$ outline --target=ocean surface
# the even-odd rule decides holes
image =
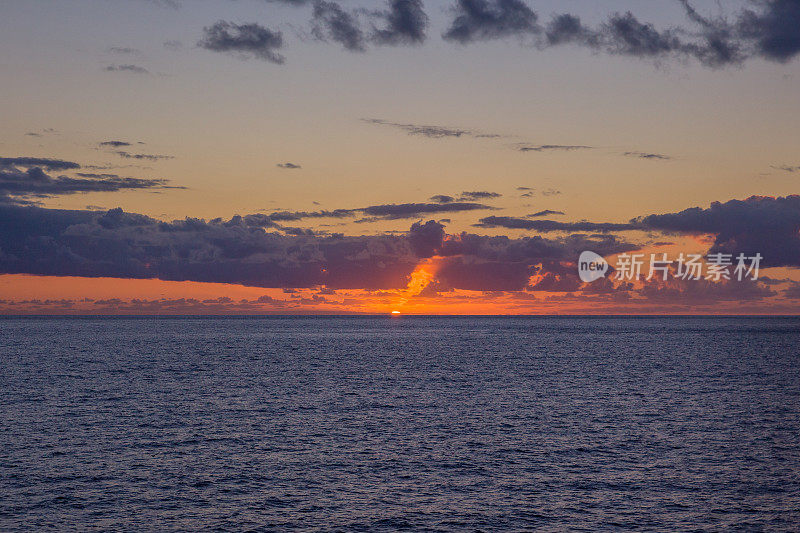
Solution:
[[[0,531],[61,530],[408,531],[708,530],[787,531],[800,529],[800,320],[796,318],[443,318],[403,317],[145,318],[0,318]]]

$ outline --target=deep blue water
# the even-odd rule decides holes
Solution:
[[[182,318],[0,319],[0,530],[235,530],[414,531],[603,530],[797,530],[800,523],[800,320],[793,318]]]

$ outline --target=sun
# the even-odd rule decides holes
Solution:
[[[395,315],[400,315],[401,313],[401,312],[397,310],[393,310],[392,312],[391,310],[391,314],[397,316]]]

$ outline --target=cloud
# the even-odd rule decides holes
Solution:
[[[287,163],[280,163],[276,165],[277,167],[285,169],[299,169],[303,168],[300,165],[289,162],[285,162]]]
[[[99,143],[99,146],[104,147],[112,147],[117,148],[131,146],[131,143],[123,141],[113,140],[111,141],[104,141]]]
[[[45,210],[37,208],[0,207],[0,217],[3,227],[13,228],[0,234],[0,271],[55,275],[106,276],[125,278],[152,278],[230,283],[267,287],[302,287],[324,285],[336,288],[371,288],[404,286],[406,277],[414,268],[416,260],[405,239],[391,236],[375,237],[342,237],[284,236],[250,225],[244,217],[209,222],[193,219],[165,223],[140,215],[125,213],[118,209],[107,212]]]
[[[634,157],[642,159],[657,160],[668,160],[672,159],[671,157],[666,155],[655,153],[651,153],[636,151],[623,152],[623,155],[630,157]]]
[[[791,195],[784,197],[753,196],[744,200],[731,200],[725,203],[715,202],[706,209],[695,207],[676,213],[653,215],[637,218],[630,222],[647,229],[658,230],[669,233],[712,234],[716,237],[709,253],[721,252],[737,255],[742,252],[749,257],[759,253],[764,257],[762,266],[800,266],[800,195]]]
[[[660,61],[668,59],[695,59],[703,66],[715,68],[738,64],[754,57],[779,62],[787,62],[800,54],[800,4],[795,0],[761,0],[753,3],[756,9],[745,9],[734,15],[731,21],[723,17],[712,18],[701,15],[688,0],[680,0],[687,20],[687,25],[658,30],[652,23],[640,20],[630,11],[612,14],[602,23],[595,27],[585,26],[577,15],[566,13],[555,14],[545,26],[538,25],[538,15],[520,0],[459,0],[453,9],[455,15],[452,24],[442,37],[464,44],[477,41],[510,37],[529,36],[540,51],[555,46],[571,44],[610,54]]]
[[[545,50],[555,46],[572,45],[607,54],[638,58],[657,62],[693,59],[705,67],[716,68],[740,64],[752,58],[781,62],[791,61],[800,51],[800,6],[796,0],[756,0],[751,8],[742,10],[727,17],[708,17],[703,15],[687,0],[679,0],[685,15],[685,24],[659,29],[653,23],[640,19],[630,11],[610,13],[600,24],[588,26],[574,13],[555,13],[546,24],[540,24],[538,14],[523,0],[455,0],[450,10],[453,18],[441,38],[463,44],[507,38],[524,38],[533,49]],[[417,45],[425,42],[428,18],[421,0],[387,0],[385,9],[343,8],[338,2],[323,0],[267,0],[272,2],[298,6],[313,4],[311,32],[317,39],[340,44],[348,51],[363,52],[370,43],[377,45]],[[284,46],[281,33],[256,24],[237,25],[229,22],[220,21],[206,29],[199,46],[212,50],[252,55],[272,62],[283,63],[284,58],[276,52]],[[124,70],[135,65],[110,66],[108,70]],[[362,17],[372,26],[371,31],[362,29]]]
[[[714,235],[714,241],[707,253],[745,254],[748,258],[760,253],[763,258],[761,266],[800,266],[800,195],[791,195],[784,197],[772,197],[754,196],[746,199],[712,203],[708,208],[693,207],[677,213],[655,214],[636,218],[627,223],[613,223],[584,221],[574,222],[562,222],[550,220],[529,220],[547,211],[536,213],[525,218],[501,216],[482,217],[476,227],[518,229],[542,232],[581,232],[658,231],[669,234]]]
[[[637,246],[620,240],[614,235],[591,236],[579,235],[568,235],[561,238],[549,239],[538,236],[513,239],[506,236],[483,236],[464,232],[445,239],[436,254],[444,258],[437,275],[437,280],[442,288],[454,288],[471,290],[520,291],[527,287],[531,276],[554,272],[562,274],[570,270],[574,273],[574,268],[564,265],[572,265],[581,251],[588,249],[595,250],[602,255],[608,255],[635,250]]]
[[[502,194],[494,192],[484,191],[463,191],[460,196],[460,200],[471,200],[492,199],[502,197]]]
[[[126,47],[110,47],[108,51],[111,53],[123,55],[135,55],[140,53],[140,51],[134,48]]]
[[[179,9],[181,6],[181,2],[177,0],[145,0],[153,4],[174,9]]]
[[[714,67],[723,66],[729,64],[740,63],[744,58],[740,43],[736,42],[732,30],[723,18],[714,20],[701,16],[687,0],[678,0],[683,6],[688,19],[700,27],[700,34],[702,38],[701,45],[689,45],[684,47],[699,59],[702,64]]]
[[[4,157],[0,157],[0,169],[16,166],[27,167],[40,167],[49,170],[65,170],[78,169],[81,165],[77,163],[58,159],[30,157],[18,157],[12,158]]]
[[[442,204],[454,202],[455,200],[456,199],[452,196],[446,195],[435,195],[430,198],[431,201]]]
[[[725,301],[747,302],[762,300],[778,293],[763,284],[749,280],[728,280],[720,282],[713,282],[706,280],[685,280],[670,278],[665,281],[655,278],[636,290],[637,294],[652,302],[659,302],[665,304],[670,304],[678,302],[685,304],[694,304],[711,303]]]
[[[36,132],[28,132],[24,134],[25,136],[36,137],[42,137],[49,134],[55,134],[57,133],[55,129],[51,128],[46,128]]]
[[[114,72],[128,72],[138,74],[148,74],[150,73],[146,68],[139,66],[131,64],[124,64],[120,65],[111,65],[104,67],[103,71]]]
[[[112,178],[116,178],[120,177],[116,174],[104,173],[93,173],[77,172],[76,176],[87,178],[97,179]]]
[[[561,211],[547,210],[543,210],[525,216],[528,218],[532,218],[553,215],[564,215],[565,213]]]
[[[361,52],[365,51],[365,39],[356,14],[344,10],[338,3],[322,0],[315,0],[313,11],[313,24],[312,33],[318,40],[338,42],[347,50]]]
[[[546,27],[545,36],[547,45],[551,46],[570,43],[581,43],[586,45],[597,46],[597,36],[590,30],[582,25],[579,17],[569,14],[554,15]]]
[[[783,291],[783,295],[785,298],[792,299],[800,300],[800,283],[795,282],[791,282],[789,286]]]
[[[359,216],[367,217],[355,222],[374,222],[380,220],[392,220],[416,218],[422,215],[441,213],[448,213],[481,210],[490,210],[495,208],[488,205],[471,202],[457,202],[453,201],[445,203],[415,203],[393,204],[381,204],[358,208],[341,209],[314,211],[278,211],[267,214],[249,215],[252,220],[260,220],[267,224],[298,221],[306,219],[329,218],[349,218]]]
[[[392,219],[413,218],[424,214],[457,212],[493,209],[491,206],[477,203],[465,202],[452,202],[447,204],[433,203],[422,203],[388,204],[371,206],[358,210],[367,215],[381,217],[387,219]]]
[[[771,166],[771,168],[778,170],[780,170],[791,173],[800,172],[800,165],[796,166],[783,165],[780,165],[776,166]]]
[[[515,36],[538,33],[540,29],[537,23],[537,14],[530,9],[525,2],[518,0],[458,0],[452,9],[454,17],[450,27],[443,35],[443,39],[465,44],[477,41],[483,41]]]
[[[473,130],[432,125],[425,125],[393,122],[380,119],[370,118],[360,119],[366,123],[389,126],[400,129],[406,132],[410,135],[417,135],[432,138],[462,137],[463,136],[477,138],[497,138],[502,136],[498,134],[488,134]]]
[[[432,138],[455,137],[460,137],[463,135],[472,135],[471,131],[467,130],[437,126],[427,125],[407,124],[391,122],[379,119],[361,119],[365,122],[375,124],[392,126],[406,131],[410,135],[419,135]]]
[[[143,160],[154,161],[174,159],[174,156],[163,155],[143,154],[132,154],[126,151],[114,151],[113,153],[123,158],[128,159]]]
[[[670,31],[658,32],[651,23],[641,23],[630,11],[623,14],[615,14],[610,17],[603,27],[602,31],[605,38],[607,51],[613,54],[627,55],[639,57],[658,57],[681,49],[681,41]]]
[[[112,174],[77,173],[77,177],[61,176],[52,176],[45,171],[60,171],[81,168],[77,163],[52,159],[23,157],[17,158],[0,158],[0,204],[29,204],[32,200],[56,196],[94,192],[114,192],[124,190],[139,189],[168,188],[168,181],[163,179],[125,178]]]
[[[672,305],[678,303],[704,305],[720,301],[759,301],[777,294],[764,284],[692,282],[653,280],[638,288],[604,281],[585,287],[575,276],[575,261],[580,252],[589,249],[606,256],[641,248],[608,231],[636,230],[684,233],[713,233],[723,226],[711,250],[726,250],[731,243],[748,254],[748,242],[763,241],[773,234],[772,250],[758,248],[772,266],[797,264],[800,196],[781,198],[752,197],[746,200],[712,204],[708,209],[693,208],[677,213],[647,216],[624,224],[585,222],[558,223],[553,221],[488,217],[481,222],[492,227],[521,227],[545,232],[562,231],[565,235],[553,238],[538,236],[517,238],[460,233],[448,235],[442,223],[431,220],[416,222],[405,233],[364,236],[321,235],[301,231],[282,234],[271,229],[281,229],[271,215],[258,214],[207,221],[189,218],[168,223],[118,209],[107,211],[69,211],[0,204],[0,256],[0,273],[23,273],[43,275],[163,279],[228,283],[277,288],[326,287],[326,295],[337,289],[403,290],[422,259],[435,263],[435,294],[456,289],[484,291],[517,291],[521,293],[572,293],[582,298],[607,297],[612,301],[638,301]],[[772,252],[793,247],[796,255],[791,263],[775,261]],[[381,209],[381,215],[398,215],[395,209]]]
[[[386,9],[372,9],[360,8],[345,10],[338,2],[322,0],[266,0],[272,3],[280,3],[295,6],[313,5],[311,28],[312,35],[322,41],[335,42],[340,44],[347,50],[355,52],[365,52],[368,42],[380,46],[419,45],[426,41],[426,32],[429,20],[424,8],[422,0],[386,0]],[[373,29],[368,32],[362,29],[361,17],[367,18]]]
[[[374,31],[371,38],[376,43],[380,45],[414,45],[423,43],[426,38],[426,30],[428,23],[428,17],[425,12],[422,0],[389,0],[389,10],[379,14],[386,21],[383,27]]]
[[[795,57],[800,51],[800,3],[796,0],[765,0],[756,5],[761,5],[761,11],[746,10],[739,16],[736,26],[739,35],[755,47],[754,53],[766,59],[779,62],[786,62]]]
[[[578,222],[563,222],[548,220],[530,220],[525,218],[521,218],[502,216],[491,216],[489,217],[481,218],[479,224],[474,225],[477,227],[517,229],[534,230],[541,232],[552,232],[556,231],[577,232],[602,232],[625,231],[640,229],[639,225],[632,223],[600,223],[584,221]]]
[[[286,58],[277,52],[283,48],[283,38],[281,32],[272,30],[255,23],[238,24],[221,20],[203,29],[204,36],[198,43],[198,47],[217,52],[234,53],[244,57],[252,57],[278,64],[283,64]]]
[[[688,20],[693,27],[658,31],[649,23],[641,22],[630,13],[612,15],[599,30],[591,30],[581,27],[579,31],[572,30],[575,37],[572,41],[611,53],[648,58],[681,57],[694,58],[703,65],[714,68],[734,64],[739,64],[748,59],[756,57],[784,63],[796,56],[800,50],[800,4],[795,0],[763,0],[756,3],[758,10],[746,9],[738,13],[732,23],[723,18],[712,19],[701,15],[687,0],[680,0]]]
[[[411,227],[408,233],[408,238],[410,247],[418,257],[425,258],[433,257],[442,247],[445,235],[445,230],[443,225],[432,220],[423,224],[420,222],[414,223]]]
[[[107,277],[227,283],[277,288],[327,287],[331,289],[401,289],[406,287],[411,273],[423,258],[439,256],[443,268],[437,276],[443,288],[490,290],[522,290],[528,285],[529,274],[540,272],[544,263],[556,269],[558,261],[573,261],[581,249],[592,249],[605,254],[636,249],[633,245],[619,241],[612,235],[599,237],[569,236],[557,239],[492,237],[464,233],[447,236],[441,224],[433,221],[417,222],[406,232],[396,235],[355,236],[289,235],[265,231],[258,215],[208,221],[190,218],[167,223],[116,208],[105,212],[60,210],[0,205],[0,227],[8,228],[0,236],[0,272],[66,276]]]
[[[534,152],[557,151],[566,151],[587,150],[594,148],[590,146],[580,145],[554,145],[550,144],[540,145],[533,145],[525,143],[515,145],[516,150],[522,152]]]
[[[582,285],[581,279],[572,271],[568,273],[564,272],[546,272],[527,289],[531,291],[556,292],[571,292],[579,290]]]
[[[75,162],[49,158],[27,157],[0,157],[0,203],[31,204],[31,200],[70,194],[96,192],[113,192],[134,189],[153,189],[184,188],[168,185],[168,180],[160,179],[121,177],[117,174],[85,172],[76,172],[74,176],[59,175],[53,176],[47,173],[54,171],[72,171],[81,169],[82,165]],[[92,168],[91,165],[84,168]]]
[[[740,61],[741,57],[731,43],[729,37],[729,32],[720,26],[718,21],[713,22],[699,16],[687,3],[683,2],[687,10],[687,16],[692,23],[701,26],[698,38],[694,41],[686,40],[685,36],[693,32],[683,28],[660,30],[656,29],[653,24],[641,21],[630,12],[612,14],[600,26],[593,28],[583,25],[579,17],[571,14],[556,14],[546,26],[543,40],[537,44],[540,49],[561,45],[570,44],[586,47],[595,51],[602,51],[612,55],[620,55],[653,60],[694,57],[707,66],[716,67]]]

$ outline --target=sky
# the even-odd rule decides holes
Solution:
[[[3,73],[0,138],[0,314],[313,314],[336,313],[534,314],[796,314],[800,309],[800,123],[800,0],[689,1],[359,0],[164,0],[10,1],[0,3],[0,69]],[[679,256],[729,254],[725,275],[683,280]],[[644,278],[655,257],[672,260],[667,278],[633,279],[619,265],[631,254],[642,254]],[[579,277],[578,256],[590,249],[611,265],[603,278],[588,283]],[[760,255],[759,275],[737,279],[737,256],[751,261]]]

